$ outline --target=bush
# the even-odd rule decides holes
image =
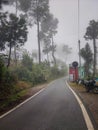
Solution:
[[[4,76],[5,70],[4,62],[3,61],[1,57],[0,58],[0,84],[2,81]]]
[[[2,80],[0,83],[0,99],[6,99],[9,95],[15,91],[15,89],[14,85],[16,84],[17,80],[14,74],[12,73],[5,67],[3,75]]]
[[[45,74],[45,69],[43,65],[43,64],[38,65],[40,64],[37,64],[33,65],[33,70],[32,74],[33,78],[33,83],[35,84],[42,83],[46,81]]]
[[[50,71],[51,73],[51,77],[53,78],[57,78],[58,77],[60,73],[59,69],[55,66],[53,66],[53,68],[52,66]]]
[[[33,81],[32,78],[32,72],[31,72],[25,67],[22,66],[15,68],[13,71],[14,74],[15,72],[18,78],[18,80],[27,81],[33,82],[31,81]]]

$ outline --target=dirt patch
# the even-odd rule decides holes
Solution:
[[[72,88],[81,98],[85,104],[86,106],[90,111],[96,123],[97,128],[98,126],[98,94],[94,94],[93,92],[88,92],[90,93],[86,92],[86,91],[85,87],[81,85],[78,85],[74,83],[69,83],[69,84]]]
[[[48,84],[47,83],[45,84],[39,85],[35,87],[29,89],[28,94],[27,92],[27,96],[30,96],[28,97],[32,96],[39,91],[47,86]]]

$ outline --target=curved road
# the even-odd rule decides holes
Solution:
[[[39,94],[33,98],[31,99],[20,107],[15,110],[6,116],[0,119],[0,130],[87,130],[87,127],[85,122],[79,105],[75,97],[65,83],[65,78],[61,78],[63,79],[59,79],[53,82],[43,91]]]

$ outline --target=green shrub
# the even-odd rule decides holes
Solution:
[[[46,81],[45,74],[44,68],[45,69],[42,64],[38,65],[40,64],[36,64],[34,65],[33,66],[33,72],[32,70],[33,82],[35,84],[42,83]]]
[[[21,66],[16,68],[13,70],[14,74],[15,72],[18,78],[18,80],[27,81],[28,81],[32,82],[32,72],[27,69],[26,67]]]
[[[3,61],[1,57],[0,58],[0,84],[2,81],[4,76],[5,70],[4,62]]]
[[[5,70],[3,75],[2,80],[0,84],[0,99],[5,99],[11,94],[15,91],[15,89],[14,85],[16,84],[17,80],[14,74],[11,72],[5,67]]]

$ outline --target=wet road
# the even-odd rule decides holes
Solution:
[[[67,86],[65,83],[65,78],[61,78],[63,79],[59,79],[53,82],[42,92],[38,95],[33,98],[23,105],[0,120],[0,130],[87,130],[87,127],[84,120],[83,115],[81,111],[80,107],[77,101],[71,91]]]

